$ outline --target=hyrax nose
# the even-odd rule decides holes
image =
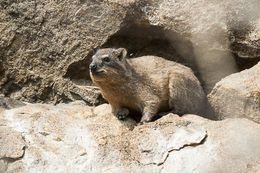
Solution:
[[[97,69],[97,65],[93,63],[92,62],[89,66],[89,68],[91,71],[95,71]]]

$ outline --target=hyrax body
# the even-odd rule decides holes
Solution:
[[[111,105],[113,114],[120,119],[126,118],[130,110],[139,111],[142,115],[140,124],[151,121],[156,114],[160,112],[171,111],[182,114],[186,113],[199,114],[199,115],[204,114],[207,104],[206,97],[198,80],[194,75],[191,69],[180,64],[154,56],[144,56],[130,59],[126,59],[127,51],[123,48],[115,49],[109,48],[98,50],[92,58],[92,61],[89,67],[90,71],[90,75],[93,81],[101,90],[102,95],[109,103]]]

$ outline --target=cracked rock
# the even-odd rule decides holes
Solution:
[[[207,134],[208,136],[204,142],[203,145],[199,145],[195,147],[186,147],[178,151],[174,151],[170,152],[168,157],[163,166],[161,172],[169,172],[170,169],[173,173],[186,172],[198,172],[202,173],[213,172],[246,172],[251,169],[255,169],[260,159],[260,144],[259,135],[254,133],[260,130],[260,126],[253,122],[246,119],[228,119],[224,121],[213,122],[209,122],[205,123],[200,120],[200,123],[195,120],[198,124],[202,123],[204,128],[207,129]],[[197,119],[193,115],[189,115],[183,118],[192,119],[190,118]],[[251,168],[247,166],[251,164]]]
[[[173,114],[169,114],[155,121],[140,126],[136,126],[137,122],[129,117],[125,120],[121,121],[111,114],[111,110],[109,104],[104,104],[94,108],[86,105],[81,102],[75,102],[70,104],[59,104],[55,106],[46,104],[28,104],[22,107],[2,111],[1,116],[6,122],[5,127],[1,127],[1,150],[0,171],[5,172],[27,172],[31,173],[38,172],[55,172],[58,170],[62,172],[78,173],[89,172],[134,172],[138,171],[146,173],[171,172],[175,173],[186,172],[200,172],[204,173],[213,172],[244,172],[257,169],[260,158],[260,125],[247,119],[229,119],[222,121],[213,121],[202,118],[196,115],[185,115],[181,117]],[[6,141],[13,140],[8,146]],[[26,152],[23,151],[25,144],[26,140]],[[23,133],[24,141],[22,138],[19,133]],[[2,159],[7,157],[15,159]],[[19,146],[17,141],[20,141]]]
[[[139,134],[131,138],[136,138],[137,146],[140,157],[140,163],[145,165],[152,164],[159,165],[163,164],[167,157],[168,157],[168,153],[174,150],[180,150],[187,146],[191,146],[200,145],[201,143],[207,136],[206,131],[202,128],[196,127],[198,128],[192,127],[183,127],[173,126],[167,129],[167,133],[164,132],[164,126],[160,126],[156,128],[151,127],[141,131],[137,131],[133,133]]]

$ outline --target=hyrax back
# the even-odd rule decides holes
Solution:
[[[92,61],[90,65],[90,76],[95,84],[100,87],[102,95],[109,103],[111,105],[113,114],[120,119],[124,119],[129,114],[129,110],[139,111],[142,115],[140,123],[150,122],[157,113],[165,111],[172,111],[179,114],[189,113],[203,115],[208,106],[206,97],[199,82],[191,70],[191,69],[180,64],[154,56],[146,56],[130,59],[126,59],[127,51],[123,48],[115,49],[110,48],[106,49],[101,49],[92,57]]]

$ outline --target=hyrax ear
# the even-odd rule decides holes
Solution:
[[[124,58],[125,60],[125,58],[127,54],[127,52],[125,48],[119,48],[113,51],[113,52],[116,58],[118,58],[121,62]]]

